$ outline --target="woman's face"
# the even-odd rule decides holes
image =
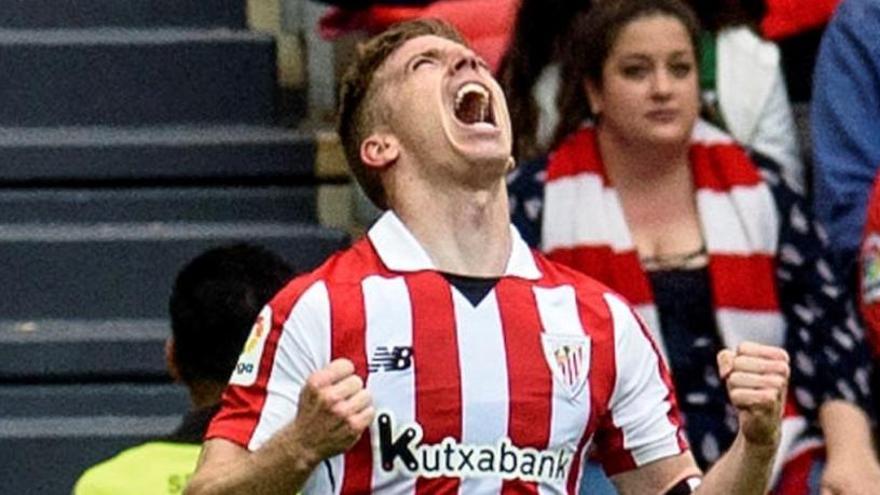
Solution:
[[[688,143],[699,111],[697,66],[694,51],[688,31],[680,21],[668,15],[659,14],[634,19],[620,31],[603,66],[601,86],[588,79],[585,84],[589,103],[594,114],[600,115],[599,131],[611,133],[622,141],[659,145]]]

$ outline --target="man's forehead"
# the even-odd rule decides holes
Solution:
[[[400,64],[404,64],[413,56],[426,51],[436,51],[443,52],[451,50],[470,50],[469,48],[455,41],[436,35],[421,35],[406,41],[400,46],[389,56],[384,65],[389,66],[396,66]]]

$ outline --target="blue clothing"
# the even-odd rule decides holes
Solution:
[[[792,374],[790,383],[801,412],[811,423],[811,433],[819,436],[818,407],[829,399],[843,399],[856,404],[870,413],[869,390],[870,360],[863,330],[858,322],[851,295],[837,279],[827,259],[827,237],[820,227],[811,221],[805,199],[786,184],[774,162],[754,154],[753,159],[772,192],[780,217],[779,247],[776,259],[776,286],[780,304],[787,326],[785,347],[792,359]],[[512,220],[531,247],[540,247],[545,174],[547,163],[546,157],[520,165],[509,177]],[[706,421],[706,411],[691,418],[688,407],[682,407],[688,437],[695,452],[705,461],[711,461],[727,448],[732,437],[728,423],[734,415],[711,407],[714,421]],[[674,382],[679,386],[678,370],[700,370],[709,367],[717,371],[713,352],[696,352],[701,345],[712,345],[711,339],[694,338],[689,351],[667,349]],[[709,397],[722,391],[716,382],[708,379],[687,382],[681,392]],[[713,452],[712,441],[717,441],[717,452]],[[678,348],[687,347],[687,343],[678,342]],[[662,334],[675,329],[661,328]]]
[[[866,207],[872,184],[880,164],[880,0],[843,0],[822,39],[815,69],[811,119],[814,160],[814,213],[818,221],[828,228],[832,252],[849,255],[856,252],[866,217]],[[851,261],[843,259],[844,265],[849,265]]]
[[[670,360],[670,368],[675,381],[675,390],[681,412],[686,419],[686,428],[691,450],[698,465],[705,471],[732,444],[738,429],[736,412],[729,404],[724,383],[719,379],[715,356],[723,347],[722,339],[717,327],[712,299],[711,281],[708,266],[697,269],[652,270],[647,272],[655,299],[663,342]]]

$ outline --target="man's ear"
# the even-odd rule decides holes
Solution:
[[[179,382],[181,378],[175,357],[175,344],[173,336],[170,336],[166,339],[164,348],[166,365],[169,374],[174,382]]]
[[[395,162],[398,158],[400,154],[400,149],[399,142],[396,137],[390,134],[382,133],[374,133],[369,136],[362,142],[360,150],[360,156],[363,163],[369,166],[377,168],[383,168]]]

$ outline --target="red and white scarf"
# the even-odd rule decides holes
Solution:
[[[744,339],[779,346],[784,346],[786,325],[779,306],[775,277],[775,265],[780,219],[771,191],[747,155],[728,135],[704,122],[698,122],[694,130],[689,154],[695,186],[697,210],[709,258],[708,267],[717,324],[723,344],[733,349]],[[650,281],[643,270],[616,191],[608,178],[599,153],[594,127],[584,126],[566,139],[549,157],[545,185],[541,248],[552,259],[572,267],[608,285],[630,301],[652,330],[653,335],[663,350],[663,341]],[[783,443],[776,463],[800,452],[807,446],[795,441],[805,428],[806,422],[789,403],[783,430]]]

